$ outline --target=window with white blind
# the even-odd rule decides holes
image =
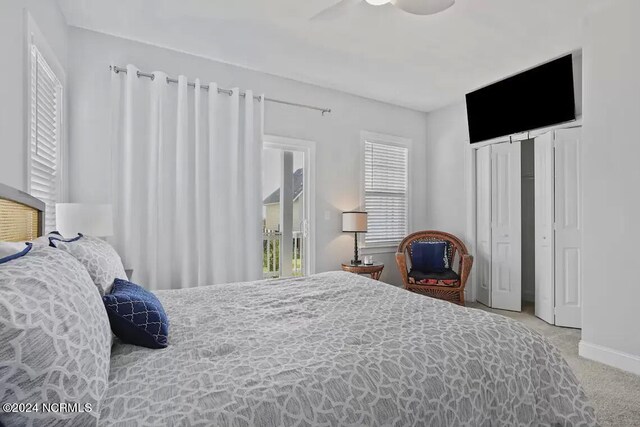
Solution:
[[[55,205],[59,198],[61,179],[60,175],[61,165],[62,115],[62,85],[45,58],[35,45],[31,45],[30,59],[29,126],[29,151],[28,184],[30,194],[46,203],[45,220],[45,232],[55,230]]]
[[[364,236],[365,246],[385,246],[398,244],[407,234],[408,222],[408,146],[404,144],[388,143],[370,140],[364,137],[364,206],[368,214],[368,231]]]

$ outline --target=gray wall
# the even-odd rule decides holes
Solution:
[[[637,165],[640,154],[640,141],[638,124],[640,120],[640,27],[637,22],[640,15],[640,2],[636,0],[619,0],[608,5],[606,9],[594,12],[587,20],[585,28],[584,63],[584,137],[582,157],[584,198],[583,205],[584,230],[583,245],[584,256],[583,261],[583,342],[603,348],[590,348],[592,357],[602,357],[628,364],[627,368],[640,374],[640,274],[638,260],[640,228],[640,170]]]
[[[27,59],[27,35],[25,15],[25,9],[30,12],[40,30],[46,38],[52,50],[64,69],[66,68],[68,47],[66,22],[55,0],[1,0],[0,5],[0,51],[2,55],[0,71],[0,182],[18,189],[26,189],[26,159],[27,136],[25,123],[27,118],[26,109],[26,92],[25,84],[28,73],[26,69]]]
[[[71,27],[69,31],[70,124],[70,200],[78,202],[104,202],[109,200],[111,146],[108,137],[109,124],[110,64],[124,65],[131,63],[146,71],[161,70],[173,76],[180,74],[218,82],[221,87],[239,87],[265,93],[269,96],[333,108],[333,112],[323,118],[319,112],[266,103],[265,133],[317,141],[316,178],[316,264],[318,272],[339,269],[341,263],[352,258],[353,236],[341,233],[341,211],[357,208],[359,204],[360,131],[365,130],[406,137],[413,140],[411,185],[413,189],[411,204],[411,220],[414,231],[428,226],[426,211],[427,182],[424,164],[426,140],[426,114],[363,98],[229,65],[166,49]],[[392,248],[385,253],[373,255],[386,264],[383,280],[396,284],[401,284],[395,265]]]
[[[450,232],[468,242],[466,234],[466,177],[468,172],[465,163],[465,157],[469,142],[469,138],[466,114],[466,104],[461,102],[432,112],[427,115],[427,147],[425,169],[427,174],[425,182],[426,192],[428,201],[426,214],[427,228]]]

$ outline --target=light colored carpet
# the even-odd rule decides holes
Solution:
[[[521,313],[490,309],[478,303],[472,303],[467,306],[503,315],[519,321],[539,332],[558,348],[582,384],[596,411],[596,415],[601,426],[630,427],[640,427],[640,377],[578,356],[578,346],[581,336],[581,330],[553,326],[535,317],[533,305],[525,305]]]

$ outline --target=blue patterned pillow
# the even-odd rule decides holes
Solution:
[[[150,348],[167,348],[169,323],[168,318],[160,302],[154,294],[135,284],[122,279],[115,279],[111,292],[102,297],[108,314],[112,330],[117,337],[127,343]]]

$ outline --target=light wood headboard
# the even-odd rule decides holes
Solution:
[[[33,197],[28,194],[0,183],[0,241],[23,241],[32,240],[42,235],[44,231],[44,221],[45,203],[38,199]]]

